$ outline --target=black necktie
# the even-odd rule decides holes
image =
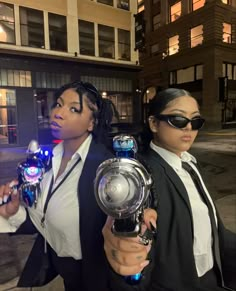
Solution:
[[[188,163],[184,162],[182,162],[182,166],[190,175],[198,191],[208,208],[211,225],[212,229],[213,241],[213,251],[215,259],[216,264],[219,270],[222,282],[222,285],[224,285],[222,274],[221,260],[220,256],[219,241],[218,231],[214,215],[213,208],[205,191],[200,180],[198,175],[194,170]]]

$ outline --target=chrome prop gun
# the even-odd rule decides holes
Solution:
[[[128,135],[118,135],[113,138],[113,148],[116,154],[115,158],[106,160],[98,167],[95,180],[95,194],[97,202],[102,211],[115,219],[112,228],[113,233],[118,236],[135,237],[139,235],[141,243],[148,244],[150,239],[146,234],[141,235],[141,227],[143,220],[143,212],[145,208],[149,207],[149,196],[152,183],[152,179],[151,176],[143,165],[136,159],[137,147],[137,143],[133,137]],[[141,273],[126,277],[129,283],[134,284],[140,280],[142,276]]]

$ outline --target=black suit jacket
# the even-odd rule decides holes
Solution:
[[[122,277],[111,271],[111,290],[120,291],[159,291],[163,290],[182,291],[189,291],[204,290],[201,289],[195,265],[193,250],[193,222],[190,204],[187,192],[181,180],[176,173],[161,156],[151,149],[144,158],[151,169],[151,173],[155,184],[155,194],[158,201],[157,210],[158,215],[157,224],[157,236],[151,251],[151,263],[145,268],[141,282],[136,286],[131,286],[126,283]],[[222,260],[224,265],[226,252],[225,251],[226,240],[223,239],[225,230],[218,216]],[[234,239],[236,235],[232,235],[232,239],[230,245],[232,249]],[[234,248],[234,259],[235,257],[235,246]]]
[[[83,283],[87,291],[104,291],[108,290],[108,283],[107,279],[108,273],[108,267],[103,249],[103,244],[102,229],[105,223],[106,216],[97,205],[94,193],[94,181],[97,169],[100,163],[107,159],[114,157],[104,146],[93,141],[92,141],[80,178],[78,186],[78,196],[80,208],[80,236],[83,260],[82,261],[82,265]],[[44,238],[39,234],[33,247],[25,266],[18,284],[19,287],[39,286],[47,283],[57,275],[51,267],[47,268],[47,257],[44,253]],[[28,220],[19,228],[18,233],[27,233],[32,232],[36,229],[32,225],[30,219],[26,219]],[[80,285],[78,281],[78,290]]]

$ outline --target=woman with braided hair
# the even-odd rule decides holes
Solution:
[[[45,175],[40,185],[41,191],[36,208],[32,207],[25,208],[19,204],[19,193],[13,193],[10,203],[0,205],[0,213],[4,227],[8,226],[9,232],[24,234],[39,233],[18,283],[18,287],[27,287],[40,286],[49,282],[58,274],[63,278],[66,291],[104,291],[109,290],[107,286],[107,266],[103,250],[102,228],[105,222],[106,217],[96,204],[93,186],[96,170],[100,163],[113,156],[103,144],[107,139],[114,108],[110,100],[102,98],[94,86],[90,83],[74,82],[63,86],[55,93],[56,101],[50,115],[50,125],[53,137],[62,140],[53,150],[52,167]],[[11,187],[16,181],[0,186],[0,197],[2,201],[6,201],[6,197],[13,191]]]

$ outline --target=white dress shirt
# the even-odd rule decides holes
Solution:
[[[206,205],[203,201],[190,175],[186,170],[182,168],[182,161],[189,163],[198,175],[209,200],[212,205],[215,217],[217,223],[215,208],[211,198],[194,163],[196,164],[196,159],[192,155],[187,152],[183,152],[181,155],[181,158],[175,154],[167,150],[157,146],[151,141],[150,147],[160,155],[174,170],[182,181],[186,189],[189,199],[191,207],[193,219],[193,229],[194,233],[193,250],[196,267],[199,278],[202,276],[213,267],[212,239],[212,235],[211,224],[208,209]]]
[[[55,192],[49,201],[45,217],[44,227],[42,227],[41,222],[44,207],[50,184],[52,177],[56,177],[59,170],[63,153],[63,142],[57,145],[53,150],[52,169],[46,173],[40,185],[41,187],[41,192],[36,209],[34,207],[28,208],[29,214],[32,221],[35,226],[49,244],[60,257],[72,257],[75,259],[82,259],[79,224],[79,209],[78,188],[78,184],[85,160],[88,153],[89,148],[92,138],[91,134],[88,137],[74,154],[68,163],[64,172],[54,182],[52,190],[57,186],[80,156],[81,160],[76,166],[67,178]],[[14,232],[24,221],[26,217],[26,212],[23,206],[20,206],[19,211],[7,220],[1,221],[0,219],[0,230],[4,225],[4,232]]]

